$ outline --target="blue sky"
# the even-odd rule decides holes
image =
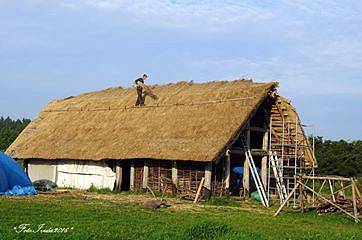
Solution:
[[[229,0],[178,1],[144,0],[0,0],[0,82],[1,86],[0,115],[16,118],[26,117],[33,118],[50,100],[115,86],[129,87],[137,76],[144,72],[149,74],[151,84],[191,80],[199,82],[247,77],[259,81],[280,81],[280,93],[290,99],[298,109],[304,123],[315,125],[318,135],[333,139],[362,139],[362,133],[362,42],[362,2],[355,0],[268,0],[264,1],[252,0],[241,1]]]

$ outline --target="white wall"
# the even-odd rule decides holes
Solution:
[[[116,177],[115,174],[105,161],[90,161],[68,160],[51,161],[29,160],[28,169],[28,173],[31,180],[34,181],[41,179],[47,179],[56,182],[57,186],[61,188],[73,188],[87,190],[93,185],[98,188],[108,188],[113,190]]]
[[[116,177],[115,174],[109,166],[103,161],[71,161],[60,161],[58,164],[58,170],[57,183],[58,187],[70,187],[80,189],[89,189],[93,185],[98,188],[108,188],[113,190]]]
[[[35,180],[45,179],[50,180],[54,182],[56,182],[56,178],[57,172],[56,173],[57,166],[57,162],[55,161],[47,161],[33,160],[29,160],[28,167],[28,175],[32,182],[37,181]]]

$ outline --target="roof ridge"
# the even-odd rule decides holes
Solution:
[[[254,96],[249,96],[251,97],[236,98],[228,99],[224,99],[205,101],[193,102],[186,104],[182,103],[164,104],[149,105],[141,106],[133,106],[135,105],[129,106],[125,106],[127,105],[112,108],[111,106],[108,106],[108,108],[96,108],[94,109],[86,108],[70,109],[70,108],[62,110],[63,109],[47,109],[42,112],[62,112],[77,111],[81,112],[82,111],[97,111],[118,110],[134,109],[147,108],[164,107],[185,106],[190,106],[208,104],[216,104],[228,102],[243,101],[241,100],[252,99],[256,97]]]

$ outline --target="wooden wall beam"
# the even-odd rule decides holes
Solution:
[[[245,197],[249,197],[250,193],[250,172],[249,165],[247,159],[245,159],[244,166],[243,179],[244,195]],[[246,143],[248,148],[250,149],[250,121],[248,121],[246,131]]]
[[[135,175],[135,171],[134,162],[132,159],[130,165],[130,190],[134,190],[134,185]]]
[[[172,163],[172,190],[173,194],[176,194],[177,192],[178,180],[178,176],[177,163],[178,162],[174,161]]]
[[[122,191],[120,190],[122,190],[121,185],[122,187],[122,166],[120,161],[116,161],[116,179],[115,188],[114,190]]]
[[[148,187],[149,171],[149,162],[148,160],[144,160],[144,165],[143,176],[143,180],[142,185],[143,189],[146,189]]]
[[[264,156],[261,161],[261,178],[263,185],[266,190],[267,187],[267,164],[268,156]],[[263,144],[262,148],[263,150],[268,151],[268,147],[269,137],[268,131],[265,131],[263,137]]]

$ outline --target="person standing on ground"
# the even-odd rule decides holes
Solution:
[[[137,93],[137,98],[135,106],[144,106],[145,98],[144,100],[143,91],[144,82],[147,78],[147,75],[145,74],[143,74],[142,77],[139,78],[135,80],[136,87]]]

